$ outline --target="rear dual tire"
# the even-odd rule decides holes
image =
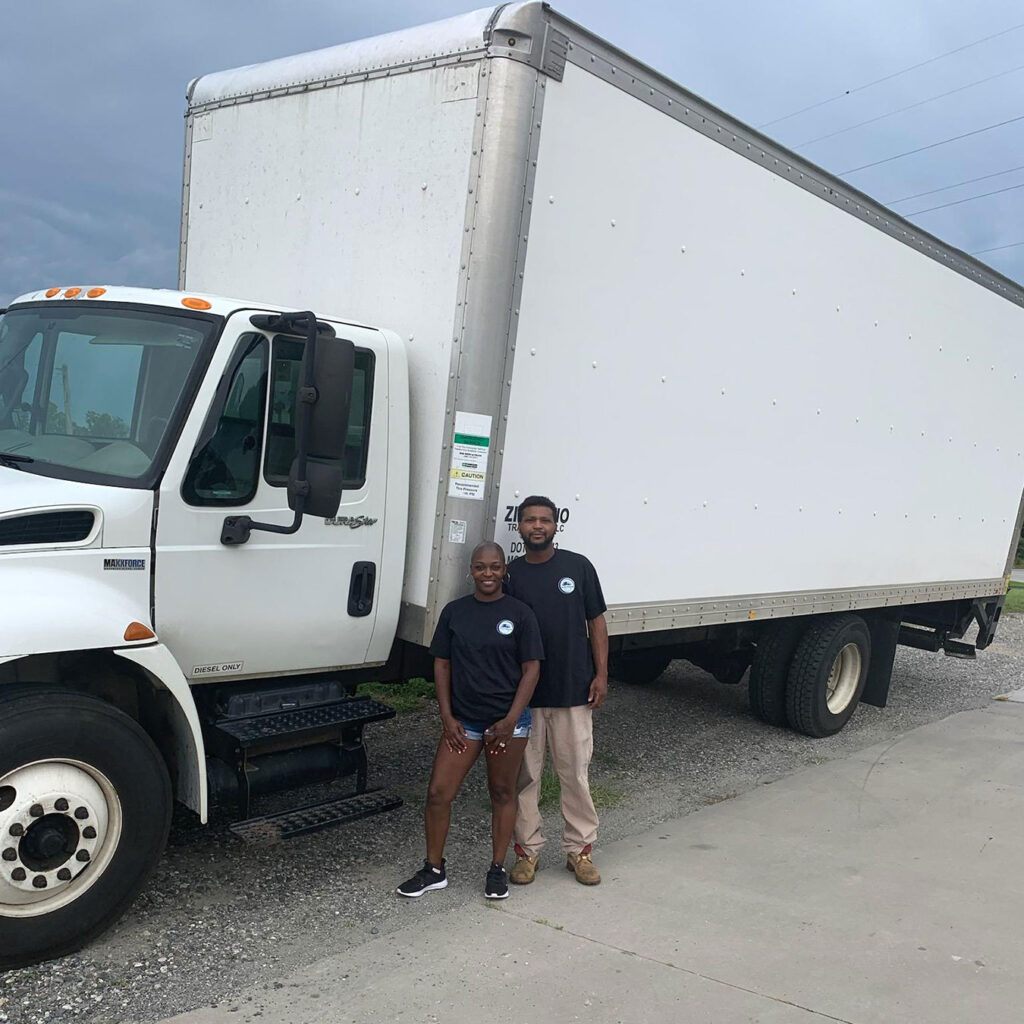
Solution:
[[[811,737],[823,737],[838,734],[853,714],[863,692],[871,656],[870,630],[860,615],[844,614],[807,621],[783,621],[768,629],[758,641],[751,669],[748,693],[751,709],[758,718],[772,725],[786,726]]]

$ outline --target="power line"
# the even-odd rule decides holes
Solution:
[[[886,163],[907,156],[933,149],[955,141],[983,133],[1024,119],[1024,114],[995,124],[968,132],[931,144],[852,168],[839,172],[842,175],[849,174]]]
[[[977,255],[1024,245],[1024,241],[1021,241],[1013,243],[974,251],[968,255]]]
[[[955,184],[918,193],[898,199],[884,201],[885,204],[890,206],[917,198],[960,187],[967,184],[989,179],[1024,169],[1024,165],[1020,165],[1009,169],[965,180]]]
[[[756,126],[762,129],[789,119],[798,115],[836,101],[845,97],[890,80],[944,58],[963,51],[972,47],[1007,34],[1024,27],[1024,22],[1010,27],[1001,31],[953,49],[887,75],[865,84],[845,91],[840,94],[804,107],[791,113]]]
[[[803,142],[791,147],[798,150],[811,145],[877,122],[882,120],[944,98],[1024,69],[1024,64],[945,92],[860,122],[855,124]]]
[[[1008,187],[982,194],[950,202],[925,209],[901,215],[907,217],[913,217],[925,213],[939,210],[995,195],[1019,189],[1024,187],[1024,182],[1016,185]]]

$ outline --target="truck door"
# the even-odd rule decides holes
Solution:
[[[279,674],[363,664],[376,618],[376,572],[381,560],[387,452],[387,349],[379,333],[337,324],[338,334],[356,345],[355,372],[344,460],[344,493],[338,515],[329,520],[307,516],[293,536],[254,531],[247,543],[232,547],[220,543],[221,526],[227,515],[243,513],[256,520],[287,525],[293,517],[287,503],[286,483],[294,452],[294,405],[304,341],[290,336],[275,336],[252,329],[244,313],[229,319],[207,386],[203,388],[160,490],[156,537],[154,602],[156,629],[190,679]]]

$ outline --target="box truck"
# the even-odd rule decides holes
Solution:
[[[398,799],[369,787],[363,728],[392,711],[352,692],[359,681],[407,679],[431,671],[426,649],[443,604],[465,592],[468,553],[484,537],[520,552],[515,515],[523,496],[545,492],[558,502],[558,542],[592,557],[604,581],[616,677],[641,684],[684,657],[731,684],[747,678],[754,714],[816,737],[840,730],[860,701],[884,705],[897,643],[967,657],[992,641],[1022,520],[1024,290],[537,2],[504,5],[429,26],[199,78],[188,87],[178,291],[57,282],[10,305],[0,326],[0,967],[69,952],[101,932],[134,898],[161,853],[175,799],[205,820],[215,795],[236,803],[242,835],[280,838],[395,807]],[[254,815],[252,798],[306,781],[351,778],[352,794],[273,815]]]

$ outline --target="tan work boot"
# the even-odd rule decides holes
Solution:
[[[528,855],[524,849],[515,843],[514,850],[516,857],[515,863],[509,875],[509,880],[515,884],[523,885],[533,883],[537,869],[538,857]]]
[[[600,883],[601,877],[599,872],[592,862],[591,857],[591,847],[589,843],[579,854],[568,853],[567,857],[566,868],[574,873],[577,881],[585,885],[596,885]]]

